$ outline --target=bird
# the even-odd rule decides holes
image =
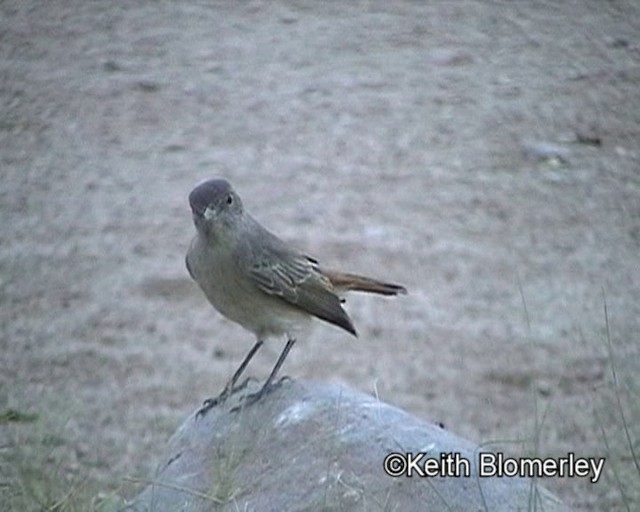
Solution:
[[[192,279],[197,283],[208,300],[220,314],[255,334],[256,342],[217,398],[205,401],[202,412],[222,402],[237,389],[237,383],[252,358],[268,338],[287,336],[287,341],[270,374],[260,390],[250,398],[253,403],[268,391],[296,340],[295,334],[315,317],[339,327],[357,338],[357,332],[350,317],[343,307],[345,292],[356,291],[391,296],[408,293],[405,287],[371,278],[324,268],[318,260],[299,251],[266,229],[245,210],[242,200],[227,180],[215,178],[200,183],[189,193],[189,202],[196,231],[186,256],[186,267]]]

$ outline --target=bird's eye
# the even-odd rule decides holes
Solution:
[[[231,205],[233,203],[233,199],[232,195],[229,195],[226,200],[227,205]]]

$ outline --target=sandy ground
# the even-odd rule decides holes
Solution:
[[[10,435],[44,427],[56,435],[55,449],[45,462],[98,483],[100,489],[130,491],[122,477],[151,475],[168,434],[206,397],[218,392],[253,342],[253,336],[217,315],[187,275],[183,258],[193,231],[186,195],[197,182],[213,176],[227,177],[240,193],[249,211],[270,229],[329,265],[405,283],[411,294],[394,300],[354,295],[346,305],[360,332],[359,340],[321,323],[294,348],[283,371],[297,378],[337,381],[367,391],[477,442],[505,441],[508,452],[607,457],[606,474],[597,485],[585,479],[545,479],[544,484],[578,510],[615,510],[640,504],[639,481],[621,425],[607,349],[603,303],[606,296],[621,401],[635,449],[639,452],[640,333],[640,6],[637,2],[592,0],[553,2],[233,2],[1,2],[0,7],[0,218],[0,407],[38,415],[38,422],[0,427]],[[274,341],[256,358],[250,372],[264,378],[282,347]]]

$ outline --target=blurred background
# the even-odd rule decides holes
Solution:
[[[475,1],[383,2],[246,1],[38,2],[5,0],[0,5],[0,455],[5,499],[27,475],[47,475],[103,493],[132,493],[132,478],[149,478],[160,461],[165,440],[205,398],[217,394],[254,342],[254,336],[216,314],[187,274],[183,260],[194,230],[187,201],[188,192],[204,178],[225,177],[235,186],[249,212],[265,226],[325,264],[404,284],[410,295],[391,300],[355,294],[346,305],[360,333],[358,340],[321,322],[293,348],[282,372],[296,378],[333,381],[367,391],[428,421],[438,421],[457,434],[516,455],[607,457],[604,477],[594,485],[587,479],[546,479],[542,483],[577,510],[633,510],[639,507],[640,325],[640,4],[630,1],[498,2]],[[283,346],[274,340],[255,358],[249,372],[264,379]]]

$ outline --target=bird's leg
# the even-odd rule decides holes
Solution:
[[[265,341],[258,339],[241,364],[233,375],[229,382],[226,384],[224,389],[219,397],[220,398],[226,399],[226,397],[234,391],[237,382],[251,360],[263,344]]]
[[[289,338],[272,371],[267,380],[261,389],[258,393],[261,397],[265,392],[271,385],[288,354],[291,349],[296,342],[296,338]]]
[[[259,400],[262,396],[268,392],[279,370],[296,340],[295,338],[289,338],[271,373],[260,390],[254,394],[248,395],[242,405],[243,406],[237,406],[231,410],[232,412],[246,406],[254,403]]]
[[[196,416],[199,417],[203,415],[210,409],[215,406],[224,402],[233,391],[237,389],[236,384],[251,360],[263,344],[263,340],[258,339],[230,380],[228,381],[223,390],[217,398],[210,398],[205,400],[201,409],[197,412]],[[248,378],[247,380],[239,387],[244,387],[248,382]]]

